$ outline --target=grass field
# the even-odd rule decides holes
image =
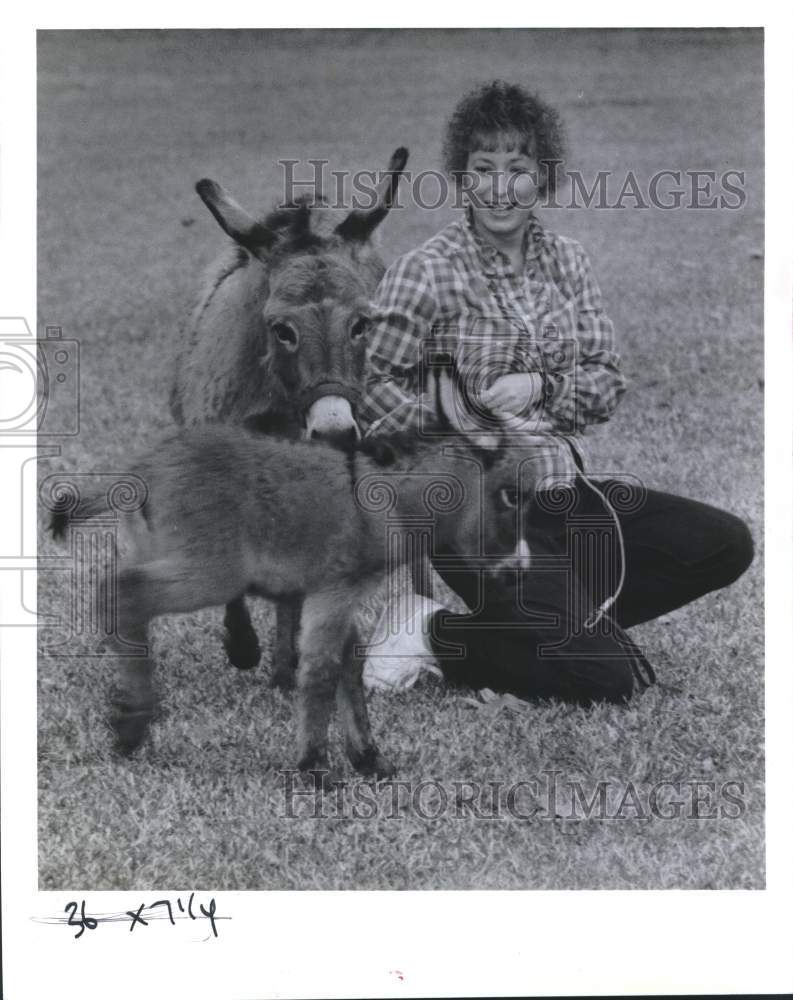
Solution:
[[[662,681],[626,708],[528,705],[521,712],[486,712],[430,681],[407,694],[369,696],[374,730],[406,781],[501,783],[505,786],[556,770],[560,783],[579,781],[589,797],[600,780],[646,793],[660,781],[742,782],[744,807],[738,817],[584,819],[420,815],[409,807],[390,819],[384,787],[377,816],[313,819],[309,802],[287,817],[279,770],[295,759],[291,701],[268,688],[266,663],[247,675],[225,665],[219,609],[158,622],[154,638],[163,708],[149,744],[132,761],[114,758],[104,718],[111,678],[106,664],[77,639],[60,647],[51,631],[42,631],[39,664],[39,883],[41,889],[435,888],[760,888],[764,885],[762,491],[762,39],[757,32],[335,32],[326,33],[43,33],[39,45],[39,327],[56,324],[81,344],[81,433],[40,471],[123,471],[130,454],[167,423],[168,361],[205,267],[222,244],[221,233],[191,189],[196,178],[215,176],[248,205],[267,204],[278,196],[277,158],[327,157],[332,169],[384,166],[395,145],[409,145],[414,171],[439,166],[441,126],[457,97],[472,82],[498,76],[527,82],[563,111],[571,138],[571,165],[590,175],[603,168],[648,178],[659,169],[746,170],[747,201],[741,210],[548,211],[547,227],[580,239],[589,251],[619,335],[630,391],[614,419],[592,439],[592,473],[630,471],[648,484],[726,507],[748,520],[758,545],[756,565],[733,587],[635,631]],[[382,228],[383,252],[389,261],[441,228],[452,214],[410,208],[392,214]],[[68,577],[41,573],[39,608],[67,613]],[[267,644],[274,623],[270,606],[256,603],[257,628]]]

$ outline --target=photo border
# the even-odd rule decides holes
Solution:
[[[3,629],[0,635],[2,728],[3,949],[7,996],[442,996],[780,992],[793,988],[788,937],[793,881],[790,779],[793,758],[791,290],[793,288],[789,179],[793,176],[790,13],[754,3],[747,16],[766,29],[766,258],[765,259],[767,889],[754,891],[216,892],[219,911],[232,916],[216,939],[194,948],[205,937],[186,927],[178,935],[139,936],[131,942],[125,925],[77,943],[66,929],[39,922],[60,913],[72,894],[37,891],[35,629]],[[23,316],[36,331],[36,217],[35,27],[328,27],[331,12],[319,6],[292,8],[285,17],[263,25],[261,7],[252,4],[193,11],[191,24],[174,4],[139,4],[111,9],[95,4],[40,4],[27,21],[5,12],[1,47],[0,273],[4,277],[0,316]],[[500,5],[498,25],[464,22],[480,20],[459,5],[446,9],[456,27],[662,27],[634,4],[600,4],[603,21],[591,24],[592,8],[569,5],[546,13],[549,23],[526,25],[523,5]],[[376,10],[385,23],[371,26],[372,8],[344,9],[333,13],[344,26],[437,27],[438,6],[401,5]],[[668,4],[663,8],[676,26],[703,27],[703,20],[743,26],[748,13],[740,7],[733,18],[719,6]],[[12,491],[2,491],[2,552],[35,552],[35,540],[20,539]],[[150,893],[90,892],[91,905],[99,912],[125,911]],[[0,572],[0,601],[11,605],[19,582]],[[175,895],[191,887],[160,887]]]

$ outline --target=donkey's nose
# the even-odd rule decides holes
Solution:
[[[521,538],[520,539],[513,554],[513,559],[519,569],[524,570],[528,570],[531,565],[531,552],[528,544],[525,539]]]
[[[338,447],[352,448],[360,435],[350,403],[346,398],[333,395],[328,395],[317,398],[306,414],[306,437],[311,440],[322,440],[333,444]]]
[[[494,575],[499,576],[504,573],[525,572],[531,568],[532,560],[532,554],[529,546],[525,539],[520,538],[515,548],[512,552],[495,562],[493,569]]]

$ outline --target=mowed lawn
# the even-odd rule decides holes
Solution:
[[[81,433],[40,471],[125,472],[130,455],[167,424],[169,360],[205,268],[223,243],[222,234],[192,190],[202,175],[220,179],[246,206],[268,205],[279,196],[279,158],[326,158],[331,169],[382,168],[396,145],[409,146],[413,171],[439,167],[441,126],[462,90],[494,76],[525,81],[561,109],[569,128],[572,166],[591,177],[597,170],[632,171],[646,183],[656,170],[745,170],[747,198],[742,210],[679,210],[546,211],[546,226],[580,239],[589,251],[619,335],[630,391],[612,422],[592,436],[592,473],[632,472],[649,484],[731,509],[749,522],[759,548],[756,563],[738,584],[632,633],[645,647],[661,682],[627,707],[528,705],[520,712],[487,713],[431,681],[406,694],[369,696],[374,731],[406,782],[430,781],[426,810],[391,809],[389,788],[376,790],[382,809],[315,820],[305,803],[288,816],[279,770],[296,760],[291,701],[267,686],[273,608],[256,601],[255,616],[266,654],[257,671],[239,673],[224,661],[220,609],[158,621],[154,638],[163,708],[146,747],[131,761],[114,757],[105,718],[112,671],[81,638],[58,646],[59,634],[42,630],[39,664],[39,882],[42,889],[495,888],[760,888],[764,885],[762,485],[762,38],[757,32],[516,32],[44,33],[39,41],[39,327],[58,325],[81,345]],[[433,796],[462,782],[513,784],[550,772],[592,794],[601,780],[646,796],[660,781],[743,782],[741,816],[657,818],[626,811],[617,819],[499,816],[491,820],[433,804]],[[440,229],[452,214],[407,206],[382,225],[383,252],[388,261]],[[68,613],[68,575],[41,573],[39,609]],[[333,759],[354,783],[334,729]],[[43,536],[41,552],[59,551]]]

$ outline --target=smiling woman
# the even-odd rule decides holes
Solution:
[[[445,170],[454,180],[460,193],[467,202],[473,226],[477,234],[505,253],[515,269],[519,267],[524,232],[538,197],[554,193],[558,168],[564,157],[563,132],[559,115],[541,100],[514,87],[496,82],[481,91],[474,91],[460,102],[447,126],[443,154]]]
[[[488,240],[506,255],[516,271],[520,266],[523,237],[537,194],[537,164],[532,156],[515,148],[501,150],[476,149],[468,157],[467,170],[475,179],[469,190],[470,210],[473,227],[478,235]]]
[[[493,441],[507,433],[515,455],[515,482],[527,462],[538,471],[536,498],[516,498],[513,545],[516,568],[509,580],[486,581],[482,573],[491,552],[433,552],[434,568],[471,609],[471,614],[452,614],[424,602],[404,634],[390,635],[366,667],[368,681],[401,686],[393,657],[435,653],[448,681],[516,693],[527,698],[558,698],[585,704],[598,701],[623,702],[655,680],[654,671],[624,629],[656,618],[736,579],[753,560],[753,542],[744,522],[708,505],[613,480],[593,481],[586,475],[580,438],[587,426],[608,421],[626,390],[612,324],[604,310],[587,254],[576,241],[547,231],[533,211],[538,195],[551,193],[564,146],[557,112],[519,86],[497,81],[472,91],[458,105],[447,126],[443,157],[465,205],[465,215],[390,267],[380,286],[368,358],[368,392],[361,410],[371,435],[398,429],[422,432],[428,346],[442,341],[442,354],[454,356],[462,376],[459,404],[470,429]],[[465,651],[449,659],[449,649]]]

